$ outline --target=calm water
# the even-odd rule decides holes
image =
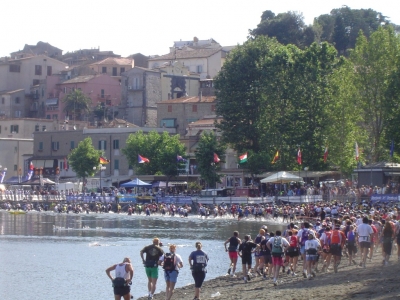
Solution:
[[[182,256],[185,267],[180,271],[177,287],[193,283],[187,261],[189,255],[194,249],[194,243],[198,240],[202,241],[204,251],[209,254],[210,260],[206,279],[211,279],[226,273],[230,261],[224,250],[223,242],[237,229],[242,237],[246,234],[251,234],[254,238],[262,224],[268,224],[271,230],[281,229],[281,225],[263,221],[245,220],[239,221],[229,218],[209,219],[205,220],[192,215],[188,218],[152,216],[151,217],[110,214],[99,214],[81,215],[31,212],[25,215],[13,215],[0,210],[0,299],[83,299],[113,299],[111,283],[105,273],[106,268],[121,261],[126,256],[131,258],[135,272],[132,287],[132,293],[135,298],[145,295],[147,291],[147,280],[139,253],[142,248],[151,243],[153,237],[158,236],[164,244],[164,250],[168,251],[168,243],[178,244],[178,253]],[[160,268],[156,293],[165,290],[165,282]]]

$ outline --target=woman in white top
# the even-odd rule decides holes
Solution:
[[[305,243],[306,258],[307,270],[307,278],[311,280],[311,275],[316,276],[316,274],[314,270],[312,270],[312,268],[315,264],[317,262],[318,256],[318,251],[319,251],[321,247],[320,243],[318,239],[315,239],[314,233],[310,232],[308,236],[308,240]]]

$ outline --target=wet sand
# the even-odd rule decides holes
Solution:
[[[400,262],[397,261],[397,250],[393,252],[389,266],[382,266],[382,258],[381,249],[379,252],[374,254],[372,261],[367,260],[367,264],[365,269],[355,265],[348,266],[348,259],[344,256],[339,267],[338,273],[334,273],[331,265],[329,272],[325,273],[318,272],[316,277],[311,280],[303,278],[301,273],[302,267],[300,262],[298,268],[301,271],[294,277],[281,273],[278,286],[274,287],[271,279],[265,280],[260,277],[253,278],[248,283],[244,283],[241,276],[233,279],[228,276],[224,276],[205,282],[201,291],[200,299],[217,299],[221,300],[226,299],[232,300],[251,299],[286,299],[290,300],[305,299],[377,299],[381,300],[392,299],[400,299],[400,284],[398,280],[400,269]],[[190,300],[194,298],[194,284],[174,290],[176,291],[171,299],[188,299]],[[165,293],[163,292],[154,296],[154,300],[165,299]],[[218,292],[221,294],[216,297],[211,296]],[[320,262],[318,269],[321,269],[322,265]],[[359,262],[358,255],[355,260]],[[141,299],[148,299],[143,297]]]

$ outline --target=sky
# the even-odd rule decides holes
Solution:
[[[346,5],[353,9],[370,8],[390,18],[391,22],[400,25],[400,2],[396,0],[362,0],[328,0],[282,0],[278,1],[264,0],[203,0],[199,1],[187,0],[117,0],[113,1],[97,0],[74,0],[62,1],[38,0],[32,1],[20,0],[16,2],[6,1],[1,6],[2,14],[0,20],[0,57],[9,56],[11,52],[22,50],[25,44],[35,45],[39,41],[47,42],[63,50],[63,53],[84,49],[99,48],[103,51],[111,51],[124,57],[138,52],[146,55],[167,54],[174,41],[199,39],[204,40],[212,38],[224,46],[231,46],[244,43],[248,35],[248,30],[256,28],[260,21],[262,13],[266,10],[270,10],[276,14],[291,11],[302,12],[306,24],[312,24],[314,18],[322,14],[329,14],[331,10]]]

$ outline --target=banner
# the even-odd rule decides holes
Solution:
[[[388,202],[392,201],[396,202],[400,201],[400,195],[398,194],[377,194],[371,196],[371,201],[372,203],[379,202]]]
[[[192,204],[192,197],[184,196],[169,196],[161,197],[157,196],[156,198],[156,202],[158,203],[162,203],[171,204],[171,203],[178,204]]]

